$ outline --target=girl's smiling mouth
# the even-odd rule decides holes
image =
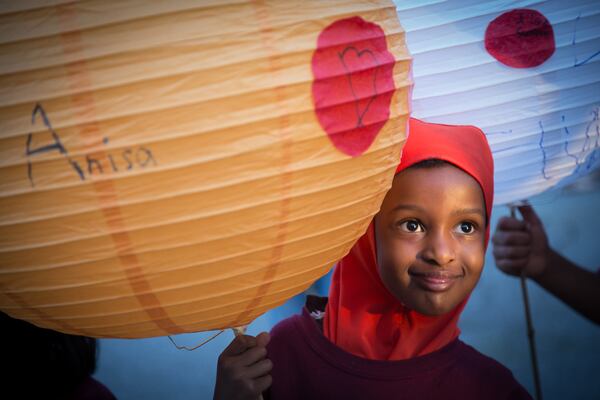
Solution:
[[[412,279],[423,289],[434,292],[443,292],[449,290],[457,280],[463,277],[463,275],[451,273],[447,271],[437,271],[427,272],[411,271],[409,270],[408,272]]]

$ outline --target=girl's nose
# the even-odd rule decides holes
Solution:
[[[450,233],[435,231],[429,231],[425,241],[425,246],[422,252],[422,256],[425,261],[431,264],[439,266],[445,266],[450,263],[455,259],[455,246],[454,239]]]

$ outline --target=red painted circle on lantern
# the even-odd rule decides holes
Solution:
[[[555,45],[554,34],[552,26],[545,16],[538,11],[527,9],[516,9],[505,13],[494,19],[488,26],[485,33],[485,46],[487,51],[500,62],[508,66],[518,68],[526,68],[538,66],[547,60],[555,52]]]
[[[313,100],[316,114],[320,124],[335,147],[342,152],[353,157],[359,156],[367,150],[389,118],[391,100],[395,90],[393,71],[395,60],[393,56],[388,50],[384,31],[376,24],[366,21],[359,17],[352,17],[333,22],[322,31],[318,37],[317,46],[312,58],[312,68],[314,79],[312,87]]]

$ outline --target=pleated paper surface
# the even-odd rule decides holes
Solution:
[[[453,124],[471,124],[481,127],[487,135],[494,155],[496,172],[496,204],[510,203],[531,197],[553,187],[560,187],[597,168],[600,164],[600,2],[594,0],[550,1],[486,1],[464,0],[442,1],[398,1],[398,14],[407,33],[407,44],[414,59],[413,69],[415,85],[413,95],[413,116],[429,121]]]
[[[154,2],[128,0],[117,2],[3,2],[0,20],[0,309],[12,316],[58,331],[97,337],[137,338],[241,326],[305,289],[343,256],[366,228],[389,188],[405,137],[409,106],[411,61],[393,3],[386,1],[188,1]]]

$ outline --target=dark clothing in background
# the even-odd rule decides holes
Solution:
[[[4,372],[1,398],[6,399],[50,399],[81,400],[115,400],[114,395],[103,385],[91,377],[96,367],[96,340],[92,338],[66,334],[38,327],[27,322],[12,318],[0,312],[0,330],[2,334],[1,349],[0,353]]]

